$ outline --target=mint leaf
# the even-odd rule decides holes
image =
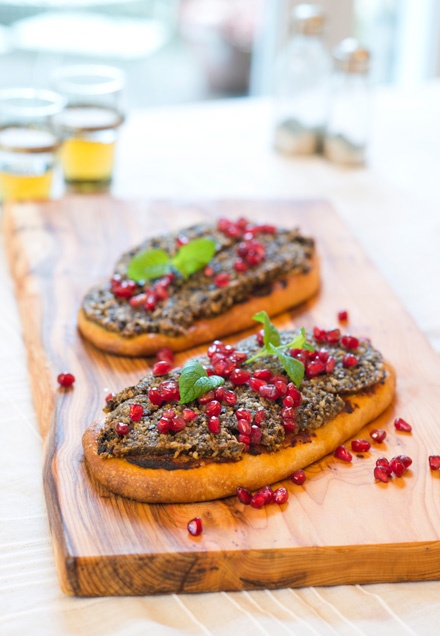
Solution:
[[[179,379],[180,399],[180,403],[184,404],[196,399],[208,391],[216,388],[224,384],[224,379],[219,376],[208,376],[206,371],[202,365],[196,360],[190,360],[184,365]]]
[[[262,323],[264,327],[264,337],[263,341],[265,346],[269,344],[273,344],[275,346],[279,346],[281,341],[280,335],[278,329],[272,324],[268,315],[266,311],[261,311],[253,316],[253,320]]]
[[[207,238],[197,238],[182,246],[172,260],[172,265],[186,278],[207,265],[215,254],[216,246],[215,242],[211,239]]]
[[[281,351],[271,344],[269,344],[268,347],[269,352],[276,356],[278,358],[290,379],[292,380],[297,387],[299,387],[303,379],[305,370],[303,365],[300,361],[285,354]]]
[[[311,352],[315,351],[313,345],[307,342],[307,335],[305,331],[304,327],[301,327],[300,333],[295,336],[291,342],[281,348],[296,349],[304,349]]]
[[[129,278],[135,282],[139,282],[145,280],[150,280],[159,278],[167,273],[171,270],[171,263],[168,255],[164,250],[158,249],[151,249],[139,253],[134,256],[129,263],[127,273]]]

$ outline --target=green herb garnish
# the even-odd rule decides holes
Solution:
[[[182,246],[172,259],[165,250],[159,249],[153,249],[147,250],[135,255],[129,263],[127,273],[129,278],[134,281],[138,282],[160,278],[170,272],[174,269],[181,273],[186,279],[192,274],[198,271],[210,262],[215,253],[216,247],[214,240],[207,238],[197,238]]]
[[[287,374],[298,388],[304,378],[304,366],[302,362],[290,356],[283,353],[283,349],[304,349],[308,351],[314,351],[314,347],[307,340],[305,329],[301,328],[300,333],[295,336],[292,341],[285,345],[281,345],[281,339],[280,334],[276,327],[272,324],[268,315],[264,310],[254,315],[253,319],[263,324],[264,328],[263,347],[252,357],[245,362],[249,363],[261,357],[272,355],[276,356],[281,363]]]
[[[179,379],[180,399],[180,403],[184,404],[194,400],[210,390],[214,389],[224,384],[224,378],[215,375],[209,376],[203,366],[197,360],[190,360],[184,365]]]

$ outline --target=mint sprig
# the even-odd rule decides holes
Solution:
[[[215,375],[209,376],[203,366],[197,360],[191,360],[184,364],[179,380],[180,403],[184,404],[194,400],[210,390],[214,389],[224,384],[224,378]]]
[[[302,362],[290,356],[283,353],[283,349],[304,349],[308,351],[314,351],[314,347],[307,340],[307,336],[304,328],[301,328],[300,333],[295,336],[292,341],[285,345],[281,345],[281,338],[278,329],[272,324],[268,315],[264,310],[254,315],[253,319],[263,324],[264,328],[263,347],[252,357],[245,362],[249,363],[261,357],[271,355],[276,356],[281,363],[287,374],[298,388],[303,379],[305,370]]]
[[[165,250],[155,248],[138,253],[129,261],[127,273],[129,278],[136,282],[157,279],[169,273],[174,269],[181,273],[185,279],[201,269],[209,263],[215,253],[216,247],[215,241],[211,239],[202,237],[195,239],[184,245],[179,249],[175,256],[171,258]]]

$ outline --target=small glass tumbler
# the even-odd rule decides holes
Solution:
[[[53,127],[53,117],[63,109],[65,101],[62,96],[51,91],[26,88],[12,88],[0,90],[0,196],[3,201],[43,200],[50,198],[53,172],[59,141]]]
[[[58,114],[55,121],[58,132],[63,140],[60,157],[66,184],[70,190],[78,192],[98,192],[108,190],[112,180],[115,146],[118,130],[124,119],[121,102],[124,83],[124,75],[122,71],[113,67],[98,65],[80,65],[61,68],[53,76],[53,85],[67,100],[67,107]]]

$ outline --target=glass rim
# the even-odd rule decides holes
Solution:
[[[66,99],[60,94],[54,91],[43,89],[36,89],[24,87],[0,89],[0,117],[5,114],[20,117],[36,118],[54,115],[62,110],[66,105]],[[29,100],[29,104],[23,104],[11,103],[15,100]],[[32,100],[36,102],[46,102],[46,104],[31,104]],[[11,101],[10,105],[7,101]]]
[[[71,66],[62,67],[53,72],[51,77],[53,82],[60,91],[79,95],[102,95],[114,93],[122,89],[125,83],[125,73],[120,69],[112,66],[104,65],[69,65]],[[84,79],[95,77],[97,81],[94,83],[84,83]]]

